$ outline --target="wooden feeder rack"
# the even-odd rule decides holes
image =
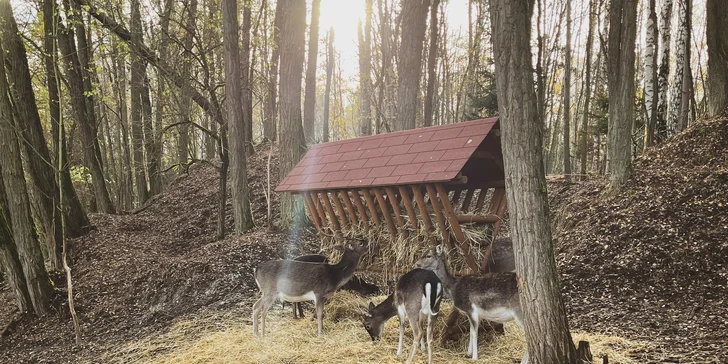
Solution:
[[[477,262],[460,224],[468,223],[493,224],[492,236],[496,237],[507,210],[499,123],[497,117],[459,123],[430,127],[313,145],[299,162],[278,186],[276,192],[301,193],[310,219],[321,235],[330,230],[335,233],[361,226],[365,229],[384,224],[393,237],[408,233],[409,229],[423,228],[428,232],[439,231],[447,248],[452,249],[457,242],[470,270],[475,273],[485,268],[489,255],[489,248],[482,263]],[[433,223],[430,212],[434,213],[435,218]],[[486,207],[487,196],[490,200]]]

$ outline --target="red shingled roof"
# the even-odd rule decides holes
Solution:
[[[313,145],[296,166],[277,187],[276,192],[296,192],[327,189],[346,188],[440,182],[450,181],[459,173],[465,164],[484,139],[499,118],[491,118],[364,137]]]

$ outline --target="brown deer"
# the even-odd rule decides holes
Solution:
[[[261,318],[261,335],[265,335],[265,320],[268,311],[276,299],[291,302],[314,301],[318,324],[318,335],[321,336],[323,329],[323,308],[324,300],[347,282],[353,274],[361,257],[367,249],[367,245],[362,240],[346,244],[342,258],[336,265],[327,264],[311,263],[292,260],[273,260],[260,263],[254,272],[256,283],[263,296],[253,305],[253,336],[258,337],[258,319]]]
[[[453,277],[449,272],[446,265],[446,258],[442,245],[438,245],[433,252],[429,252],[426,256],[418,260],[415,265],[420,268],[432,270],[443,283],[446,296],[451,298],[456,309],[464,313],[468,317],[470,325],[470,340],[468,346],[468,355],[472,355],[473,360],[478,360],[478,329],[480,320],[484,319],[500,323],[504,323],[514,320],[522,327],[522,312],[519,299],[516,274],[512,272],[491,273],[484,275],[470,275],[459,277]],[[528,352],[527,350],[521,362],[523,364],[528,363]]]
[[[373,341],[379,338],[383,330],[384,324],[387,320],[395,315],[399,315],[400,327],[397,355],[402,354],[405,326],[405,317],[407,317],[413,330],[413,342],[411,351],[406,363],[411,363],[416,352],[417,344],[420,343],[422,349],[427,348],[428,356],[428,363],[432,363],[432,353],[431,349],[432,335],[431,330],[432,318],[438,314],[441,300],[444,291],[441,281],[433,271],[421,269],[414,269],[401,277],[395,287],[395,293],[389,297],[376,308],[370,301],[369,310],[363,313],[362,320],[366,329]],[[422,324],[426,319],[426,342],[422,336]]]

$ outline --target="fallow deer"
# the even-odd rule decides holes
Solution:
[[[324,299],[333,293],[350,279],[367,247],[363,241],[346,244],[341,260],[336,265],[312,263],[290,260],[272,260],[261,263],[254,272],[255,280],[262,294],[260,299],[253,305],[253,336],[258,337],[258,319],[261,318],[261,335],[265,335],[265,320],[268,311],[276,299],[291,302],[314,301],[316,309],[318,325],[318,335],[322,335],[323,327],[323,309]]]
[[[387,320],[395,315],[399,315],[400,327],[397,355],[402,354],[406,316],[413,331],[413,340],[412,349],[406,363],[411,363],[416,352],[417,344],[420,343],[422,350],[426,346],[428,354],[428,363],[432,363],[432,353],[431,349],[432,335],[431,330],[432,318],[438,314],[441,300],[444,291],[440,279],[431,270],[414,269],[401,277],[396,284],[395,293],[389,297],[376,308],[370,301],[369,310],[363,313],[363,323],[372,340],[378,339],[383,331],[384,324]],[[426,320],[426,340],[422,344],[422,323]]]
[[[478,329],[480,320],[484,319],[500,323],[504,323],[514,320],[522,327],[522,312],[519,299],[516,274],[512,272],[491,273],[484,275],[471,275],[459,277],[453,277],[449,272],[446,265],[446,259],[442,245],[438,245],[434,252],[430,252],[424,257],[417,261],[415,265],[420,268],[432,270],[443,283],[446,295],[451,298],[456,309],[464,313],[468,317],[470,325],[470,340],[468,346],[468,355],[472,355],[473,360],[478,360]],[[527,350],[521,362],[523,364],[528,363],[528,352]]]

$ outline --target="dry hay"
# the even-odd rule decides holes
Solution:
[[[403,362],[412,344],[411,329],[407,326],[403,355],[395,356],[398,337],[398,320],[394,318],[388,321],[381,340],[373,343],[362,326],[359,316],[360,308],[368,304],[368,300],[345,292],[337,292],[327,303],[323,337],[316,337],[316,322],[309,318],[294,320],[289,309],[282,310],[277,303],[269,313],[267,323],[267,336],[259,339],[253,338],[249,311],[240,310],[224,312],[180,322],[172,326],[167,332],[124,345],[117,351],[102,358],[101,362],[122,363],[136,362],[165,364],[218,363],[399,363]],[[481,335],[479,350],[481,362],[511,364],[522,357],[525,346],[522,330],[512,322],[506,325],[506,334],[489,340]],[[628,356],[629,352],[641,345],[623,339],[589,334],[574,334],[574,340],[589,340],[595,358],[607,353],[612,363],[635,363]],[[467,336],[463,336],[459,342],[442,347],[436,333],[433,345],[433,361],[440,363],[472,363],[466,354]],[[445,302],[435,324],[434,333],[441,332],[450,309],[449,302]],[[426,361],[426,353],[418,350],[414,362],[421,363]],[[386,297],[382,296],[373,300],[378,303]],[[244,302],[246,307],[253,302]]]

